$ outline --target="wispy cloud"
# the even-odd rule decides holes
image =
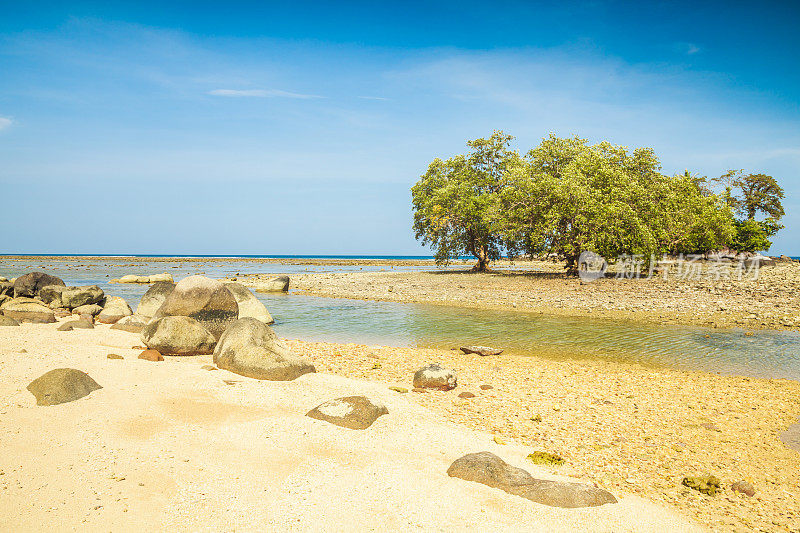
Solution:
[[[3,117],[0,117],[0,130],[10,127],[13,121],[11,119]]]
[[[385,97],[369,96],[358,96],[359,99],[370,100],[383,101],[387,101],[391,99]]]
[[[701,50],[700,46],[694,43],[688,42],[679,42],[674,44],[673,48],[679,53],[690,55],[694,55],[700,52]]]
[[[223,89],[210,90],[208,94],[215,96],[234,97],[279,98],[306,99],[315,99],[324,98],[323,96],[308,94],[295,93],[276,89],[249,89],[245,90]]]

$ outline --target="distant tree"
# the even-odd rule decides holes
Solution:
[[[740,216],[735,225],[736,233],[729,247],[741,252],[767,251],[771,246],[770,238],[784,227],[778,222],[785,214],[782,202],[784,191],[778,184],[774,177],[764,174],[744,174],[744,170],[730,170],[718,179],[725,185],[724,196],[728,205]],[[763,220],[755,220],[759,214],[766,215]]]
[[[509,148],[513,137],[496,130],[488,139],[480,138],[467,143],[471,149],[467,155],[459,155],[443,161],[437,158],[429,166],[427,171],[411,189],[414,214],[414,229],[416,238],[434,249],[436,264],[446,264],[466,253],[473,255],[478,261],[473,270],[486,271],[490,261],[500,259],[503,248],[503,242],[496,229],[498,213],[497,200],[506,172],[520,159],[517,153]]]

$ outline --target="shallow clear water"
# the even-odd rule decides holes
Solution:
[[[698,327],[647,325],[614,321],[543,316],[514,312],[472,310],[441,306],[324,298],[310,296],[256,293],[276,319],[275,329],[280,336],[310,340],[403,346],[451,348],[469,344],[483,344],[505,349],[507,354],[538,355],[560,358],[598,358],[761,377],[800,379],[800,332],[756,331],[747,336],[743,330],[722,330]],[[307,271],[352,271],[363,268],[249,263],[154,263],[145,265],[113,262],[67,260],[35,264],[6,261],[0,264],[0,276],[13,277],[40,266],[72,285],[99,284],[107,293],[125,297],[133,308],[148,286],[129,284],[107,284],[108,279],[128,274],[150,274],[167,271],[177,279],[199,272],[214,278],[242,273],[295,273]],[[364,270],[389,270],[389,267],[363,267]]]

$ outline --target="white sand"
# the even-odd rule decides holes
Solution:
[[[201,370],[211,356],[172,358],[160,363],[137,360],[139,336],[98,325],[96,329],[56,332],[57,324],[41,325],[24,324],[20,327],[0,327],[0,530],[5,531],[408,531],[690,531],[701,530],[670,510],[624,494],[617,494],[620,504],[582,509],[560,509],[543,506],[483,485],[447,477],[449,463],[466,453],[488,450],[542,478],[562,479],[525,462],[527,448],[494,444],[491,436],[448,423],[383,386],[324,374],[310,374],[292,382],[264,382],[221,371]],[[82,369],[104,387],[84,399],[56,406],[38,407],[25,386],[44,372],[61,366]],[[391,412],[363,431],[349,430],[303,416],[308,410],[332,398],[362,393],[385,404]],[[108,352],[123,355],[126,360],[107,360]]]

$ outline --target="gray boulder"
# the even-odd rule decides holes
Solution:
[[[62,290],[61,295],[62,306],[66,308],[72,309],[86,305],[97,304],[103,300],[104,296],[103,290],[97,285],[92,286],[76,287],[70,287]]]
[[[4,315],[0,315],[0,326],[19,326],[20,324],[18,321],[10,317]]]
[[[261,321],[250,317],[239,319],[224,332],[214,351],[214,363],[217,367],[245,376],[263,380],[284,381],[292,380],[304,374],[316,371],[311,362],[292,353],[286,345],[279,339],[272,329]]]
[[[233,295],[237,302],[238,308],[238,318],[254,318],[268,324],[273,324],[274,320],[264,305],[254,295],[249,289],[240,283],[229,282],[224,284]]]
[[[14,297],[32,297],[37,296],[42,288],[51,285],[56,285],[65,286],[65,283],[60,278],[41,272],[32,272],[18,277],[14,282]]]
[[[123,298],[115,296],[107,297],[102,311],[97,316],[98,321],[102,323],[111,324],[115,323],[125,316],[129,316],[133,314],[131,308]]]
[[[158,318],[169,316],[185,316],[193,318],[201,323],[215,338],[219,339],[224,331],[238,318],[238,305],[234,296],[221,282],[199,275],[194,275],[181,280],[166,298],[163,304],[153,317]]]
[[[140,333],[149,321],[149,318],[141,316],[137,314],[133,314],[122,318],[110,327],[110,329],[119,330],[135,333]]]
[[[426,366],[420,369],[414,374],[413,383],[414,387],[422,389],[449,390],[454,389],[457,385],[457,379],[455,371],[442,367],[438,364],[434,363]]]
[[[79,370],[68,368],[60,368],[48,372],[31,382],[27,387],[37,400],[37,405],[44,406],[54,405],[74,401],[88,395],[94,391],[103,388],[87,374]]]
[[[63,307],[62,303],[61,296],[66,287],[59,285],[49,285],[41,288],[39,291],[37,297],[46,304],[53,308]]]
[[[338,426],[356,430],[362,430],[367,428],[382,415],[388,414],[388,410],[385,406],[374,403],[364,396],[350,396],[327,401],[308,412],[306,416],[331,423]]]
[[[152,318],[164,303],[168,295],[171,294],[175,287],[175,284],[170,282],[157,282],[152,285],[145,293],[142,297],[136,309],[136,314],[145,317]]]
[[[24,297],[20,297],[7,300],[0,305],[0,310],[2,314],[21,322],[48,323],[56,322],[54,312],[40,301],[32,298]]]
[[[480,452],[465,455],[453,462],[447,471],[449,476],[479,483],[525,498],[537,503],[554,507],[573,508],[598,506],[608,503],[617,503],[616,498],[610,493],[602,489],[587,484],[535,479],[527,471],[510,465],[497,456],[489,452]]]
[[[216,341],[212,334],[199,322],[192,318],[184,316],[168,316],[153,320],[141,330],[141,338],[148,349],[156,350],[164,355],[192,355],[209,354],[213,352]]]
[[[255,288],[257,292],[287,292],[289,287],[290,279],[287,275],[281,275],[260,283]]]
[[[87,320],[83,320],[79,319],[65,322],[56,329],[59,331],[71,331],[74,329],[94,329],[93,323]]]

